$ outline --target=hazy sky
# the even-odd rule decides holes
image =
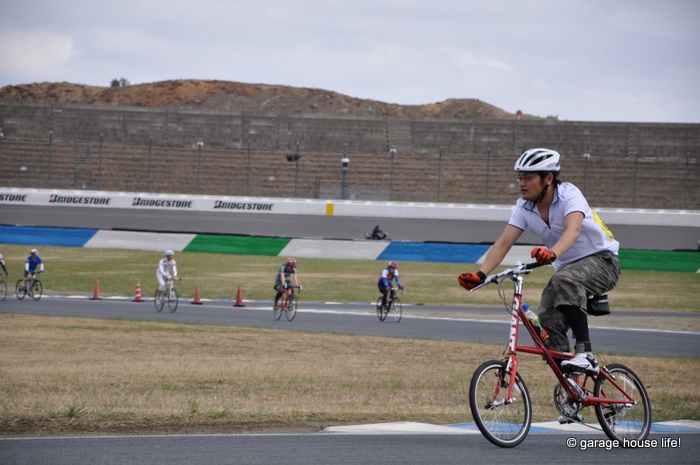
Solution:
[[[700,122],[700,0],[534,0],[506,1],[490,0],[135,0],[0,0],[0,86],[45,82],[69,82],[108,87],[112,79],[124,77],[134,84],[177,79],[207,79],[325,89],[356,97],[402,104],[426,104],[453,98],[476,98],[506,110],[575,121]]]

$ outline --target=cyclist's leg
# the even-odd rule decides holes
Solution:
[[[391,287],[386,279],[387,278],[380,278],[378,285],[379,292],[382,294],[382,307],[386,308],[387,304],[388,292]]]
[[[282,295],[282,291],[283,287],[281,281],[277,280],[274,287],[276,291],[276,294],[274,300],[273,309],[277,309],[278,307],[278,303]]]
[[[554,273],[544,291],[541,301],[548,310],[541,317],[544,326],[547,330],[550,324],[554,333],[561,333],[562,328],[571,328],[578,343],[585,345],[586,351],[590,351],[591,343],[589,335],[587,315],[585,311],[588,296],[601,294],[615,287],[620,274],[618,258],[610,253],[602,253],[589,256],[568,265]],[[555,317],[555,312],[562,316]],[[550,323],[545,325],[545,319]]]
[[[156,275],[157,280],[159,284],[156,295],[157,297],[161,297],[163,294],[165,287],[165,281],[164,277],[161,273],[157,272]]]
[[[554,290],[549,282],[543,291],[540,300],[540,304],[537,312],[542,322],[543,327],[549,334],[549,339],[545,344],[548,349],[564,352],[570,352],[570,345],[568,335],[569,326],[563,314],[554,305]]]

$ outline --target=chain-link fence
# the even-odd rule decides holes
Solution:
[[[395,151],[376,153],[349,152],[346,147],[336,153],[303,151],[297,146],[291,150],[257,150],[250,144],[244,149],[213,148],[198,139],[189,147],[158,146],[150,136],[143,144],[114,144],[98,136],[86,141],[55,140],[50,136],[45,140],[0,139],[0,185],[6,187],[54,189],[73,189],[236,196],[319,198],[387,201],[492,204],[512,204],[519,194],[513,167],[518,155],[512,152],[500,153],[488,149],[474,153],[450,153],[439,147],[432,153],[402,153]],[[617,153],[584,152],[578,155],[562,154],[561,180],[577,184],[594,207],[700,210],[700,169],[697,154],[671,147],[656,147],[651,154],[641,149],[634,157]]]

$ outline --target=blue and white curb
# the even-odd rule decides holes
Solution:
[[[327,427],[323,431],[324,433],[349,434],[481,434],[474,422],[448,425],[438,425],[416,422],[390,422],[384,423]],[[531,424],[530,433],[585,433],[598,434],[602,433],[597,423],[589,426],[577,424],[568,424],[562,425],[555,421]],[[690,420],[678,420],[652,424],[651,433],[691,433],[700,434],[700,421]]]

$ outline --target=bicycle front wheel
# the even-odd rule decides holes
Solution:
[[[384,321],[386,319],[387,313],[382,304],[382,297],[380,297],[377,301],[376,308],[377,316],[380,321]]]
[[[42,297],[43,289],[43,287],[41,281],[37,280],[36,279],[32,285],[31,294],[31,295],[34,300],[37,301]]]
[[[17,295],[18,300],[23,300],[27,293],[27,289],[24,280],[21,279],[17,281],[15,289],[16,297]]]
[[[168,299],[167,299],[170,312],[173,313],[175,312],[178,306],[178,295],[176,290],[173,286],[169,291]]]
[[[159,293],[157,289],[154,295],[154,304],[157,312],[161,312],[165,304],[165,300],[163,295],[159,295]]]
[[[395,322],[400,322],[402,317],[402,305],[400,299],[397,297],[395,297],[392,303],[391,308],[391,313],[393,317]]]
[[[514,447],[521,443],[528,434],[532,420],[532,411],[530,395],[524,382],[519,373],[516,373],[515,384],[512,391],[513,395],[512,399],[507,399],[509,375],[506,371],[506,365],[503,361],[492,360],[484,363],[477,368],[471,380],[469,396],[470,408],[474,419],[479,429],[486,439],[497,446],[507,448]]]
[[[594,387],[594,396],[622,400],[627,399],[625,393],[633,399],[631,403],[619,404],[607,404],[603,403],[595,405],[596,416],[603,430],[610,439],[619,441],[622,445],[633,440],[640,441],[646,439],[650,431],[652,419],[650,400],[643,384],[639,378],[631,369],[621,364],[611,364],[606,367],[617,386],[600,374],[597,378]]]
[[[298,302],[295,295],[293,294],[288,297],[285,314],[288,321],[292,321],[295,317],[297,310],[297,306]]]
[[[7,285],[4,280],[2,281],[0,281],[0,301],[4,301],[6,299],[7,293]]]

